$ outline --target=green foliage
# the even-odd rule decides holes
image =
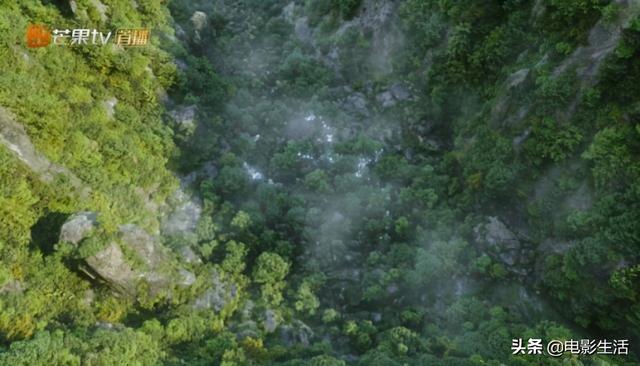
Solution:
[[[305,280],[299,287],[296,293],[294,306],[297,311],[303,313],[310,315],[314,315],[316,311],[320,306],[320,302],[318,298],[314,292],[314,286],[313,281],[309,280]],[[326,318],[326,322],[330,322],[335,319],[336,315],[330,312],[323,315],[323,322]]]
[[[303,54],[300,50],[295,50],[287,56],[279,70],[279,74],[286,84],[288,93],[295,95],[316,93],[328,80],[328,71],[316,60]]]
[[[361,0],[334,0],[335,6],[339,9],[339,13],[341,14],[343,18],[348,19],[352,18],[356,13],[361,3]]]
[[[317,356],[311,359],[309,365],[312,366],[346,366],[346,365],[345,361],[337,359],[333,357],[326,355],[320,355],[322,356]]]
[[[576,81],[575,76],[571,73],[565,73],[557,77],[555,77],[544,75],[536,79],[537,88],[535,93],[538,101],[538,108],[541,113],[550,113],[567,105],[574,94]]]
[[[74,354],[65,340],[64,331],[56,331],[52,333],[44,331],[38,333],[32,340],[13,343],[7,353],[0,353],[0,363],[8,365],[31,366],[42,366],[51,364],[72,366],[81,364],[81,360],[79,356]]]
[[[254,281],[262,284],[282,281],[288,273],[290,265],[283,259],[279,255],[274,253],[264,252],[257,259],[253,274]]]
[[[251,222],[251,218],[249,214],[243,211],[239,211],[234,217],[231,222],[231,226],[238,229],[239,230],[243,230],[247,229]]]
[[[329,309],[325,310],[322,316],[322,321],[325,323],[331,323],[339,319],[340,315],[336,310],[332,309]]]
[[[285,286],[284,279],[289,271],[290,264],[277,254],[268,252],[264,252],[257,258],[253,273],[253,281],[261,285],[261,292],[263,301],[267,304],[275,306],[279,305],[283,298],[282,291]]]
[[[184,317],[171,319],[167,324],[166,329],[166,333],[167,341],[172,344],[187,342],[192,342],[196,340],[201,339],[209,328],[206,319],[201,317],[196,314],[191,314]]]
[[[454,276],[459,270],[457,257],[467,248],[467,243],[462,240],[455,239],[448,242],[444,241],[435,241],[426,249],[418,249],[416,255],[414,271],[409,272],[407,280],[414,286],[418,287]]]
[[[573,43],[581,43],[585,41],[589,30],[598,19],[604,6],[609,2],[605,0],[569,0],[565,1],[559,0],[546,0],[544,3],[546,10],[542,17],[548,34],[557,38],[565,39]],[[566,24],[572,24],[572,27],[566,27]]]
[[[239,274],[243,272],[246,266],[245,261],[245,257],[247,253],[246,247],[243,243],[239,243],[232,240],[226,243],[226,255],[220,267],[227,273]]]
[[[323,16],[328,15],[335,17],[339,17],[343,19],[350,19],[355,16],[361,4],[362,0],[306,0],[306,8],[311,17],[311,24],[315,25],[318,24]]]
[[[533,161],[539,164],[542,160],[550,160],[556,162],[562,161],[571,155],[582,139],[580,131],[574,126],[564,126],[560,125],[551,118],[544,118],[538,123],[534,123],[531,133],[532,137],[526,142],[525,148],[530,155]]]
[[[323,193],[330,191],[330,186],[328,181],[328,177],[325,171],[317,169],[310,173],[305,176],[304,185],[315,192]]]
[[[85,239],[81,242],[78,249],[78,253],[79,257],[84,259],[92,256],[96,254],[107,247],[110,243],[104,236],[98,235],[92,235]]]
[[[638,132],[633,130],[630,126],[622,126],[620,127],[609,127],[603,129],[597,133],[588,149],[583,153],[583,158],[593,162],[593,175],[598,186],[603,186],[609,183],[616,182],[620,180],[634,179],[640,173],[637,169],[637,165],[633,163],[637,156],[631,149],[634,133],[637,137]]]

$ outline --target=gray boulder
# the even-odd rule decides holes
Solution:
[[[390,91],[386,91],[381,93],[376,96],[376,100],[382,105],[382,107],[386,108],[394,106],[396,104],[396,100],[394,99],[393,95]]]
[[[16,280],[10,280],[3,283],[5,284],[0,285],[0,295],[5,294],[20,293],[24,292],[24,291],[26,287],[24,283],[20,281]]]
[[[313,32],[308,23],[308,18],[304,17],[297,20],[295,24],[294,31],[297,38],[302,42],[306,44],[310,44],[313,43]]]
[[[178,284],[183,287],[188,287],[195,283],[196,279],[196,278],[195,274],[189,271],[184,269],[179,269],[179,274],[181,278],[181,280]]]
[[[92,230],[96,228],[98,224],[97,219],[97,214],[93,212],[81,212],[73,215],[62,225],[59,240],[76,245],[90,234]]]
[[[193,263],[200,264],[203,262],[202,261],[199,256],[195,253],[191,247],[187,245],[185,245],[180,248],[178,253],[183,260],[187,263]]]
[[[201,11],[195,11],[190,19],[191,22],[193,26],[196,31],[201,31],[205,26],[207,22],[207,14]]]
[[[276,312],[271,309],[267,309],[264,314],[264,326],[266,333],[270,333],[274,332],[277,328],[279,323],[278,320]]]
[[[393,106],[402,101],[408,100],[412,97],[410,93],[405,87],[398,83],[395,83],[387,90],[377,95],[376,98],[377,102],[384,108],[388,108]]]
[[[523,257],[526,251],[520,239],[497,217],[491,216],[485,224],[480,224],[474,229],[476,242],[485,246],[487,253],[496,260],[502,263],[509,271],[519,274],[527,274],[526,268],[520,265],[527,259]]]
[[[283,14],[282,12],[283,17],[287,22],[292,23],[294,22],[295,10],[295,6],[297,5],[293,1],[283,8]]]
[[[118,103],[118,99],[114,97],[111,97],[103,102],[106,111],[109,118],[113,118],[113,117],[115,113],[115,107]]]
[[[119,291],[133,296],[136,292],[137,279],[141,276],[133,270],[130,264],[126,261],[125,256],[118,244],[112,242],[106,248],[91,256],[86,258],[85,261],[92,271]]]
[[[201,215],[202,209],[201,203],[199,199],[190,195],[182,188],[178,188],[169,201],[170,207],[166,215],[162,220],[161,226],[162,232],[166,235],[176,235],[195,232],[199,220]]]
[[[512,231],[508,229],[506,225],[496,217],[493,216],[488,218],[489,222],[484,227],[486,231],[485,240],[490,246],[499,249],[506,249],[510,250],[519,248],[520,244],[518,239]]]
[[[180,127],[188,129],[195,127],[195,120],[197,112],[197,105],[190,105],[188,106],[182,106],[170,112],[171,117],[175,120]]]
[[[366,96],[363,94],[358,92],[354,92],[354,93],[348,96],[346,100],[345,107],[357,113],[367,116],[370,114],[368,107],[367,102]]]
[[[200,43],[202,39],[201,38],[201,33],[207,24],[208,20],[207,14],[201,11],[195,11],[190,19],[191,23],[193,27],[193,39],[196,43]]]
[[[143,263],[143,265],[151,269],[159,268],[163,264],[167,262],[169,258],[165,250],[161,245],[157,237],[149,234],[144,230],[133,224],[119,226],[120,241],[135,253]]]
[[[507,86],[509,89],[514,88],[518,86],[524,82],[529,74],[530,70],[531,69],[525,68],[524,68],[515,72],[508,77],[507,82]]]
[[[399,101],[402,101],[410,99],[411,95],[410,93],[405,87],[398,83],[396,83],[391,86],[390,91],[394,98]]]
[[[138,295],[138,284],[143,280],[148,286],[148,295],[154,297],[162,293],[169,293],[174,284],[182,284],[186,282],[184,278],[180,280],[165,250],[160,244],[158,238],[149,234],[142,229],[132,224],[120,226],[118,236],[103,249],[85,259],[88,266],[90,275],[94,273],[118,291],[134,296]]]
[[[145,282],[148,290],[147,295],[154,297],[162,293],[169,295],[174,285],[189,286],[195,282],[195,275],[183,269],[179,269],[168,254],[167,250],[161,245],[158,237],[150,234],[138,226],[130,224],[120,226],[116,234],[101,240],[107,240],[105,246],[93,254],[85,258],[85,264],[81,265],[81,270],[91,277],[102,280],[117,291],[133,297],[137,296],[140,282]],[[62,226],[60,236],[60,241],[70,242],[81,249],[84,244],[84,239],[89,238],[99,226],[96,213],[90,212],[81,212],[70,217]]]
[[[300,344],[304,346],[309,346],[310,342],[314,335],[314,333],[311,328],[301,321],[295,319],[291,324],[283,325],[281,328],[281,338],[284,344],[291,346],[296,344]]]
[[[212,270],[211,277],[211,285],[208,290],[207,290],[194,301],[193,308],[198,309],[211,309],[217,312],[219,312],[228,304],[238,299],[238,290],[237,285],[222,278],[221,277],[216,270]]]

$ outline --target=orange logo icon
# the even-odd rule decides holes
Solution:
[[[27,47],[32,48],[47,47],[51,42],[51,34],[49,30],[45,26],[41,25],[30,24],[27,28],[26,35],[26,41]]]

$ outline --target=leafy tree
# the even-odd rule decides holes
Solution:
[[[268,252],[264,252],[257,258],[253,273],[253,281],[261,285],[262,300],[267,304],[277,306],[283,300],[282,291],[285,286],[284,279],[289,272],[290,264],[277,254]]]

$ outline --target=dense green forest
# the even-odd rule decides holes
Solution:
[[[625,0],[0,0],[0,365],[242,365],[321,366],[639,365],[640,339],[640,1]],[[43,24],[53,29],[90,28],[104,32],[143,27],[152,30],[149,46],[88,45],[27,48],[24,37],[28,24]],[[629,355],[579,355],[568,352],[559,357],[512,352],[512,339],[554,340],[629,340]]]

